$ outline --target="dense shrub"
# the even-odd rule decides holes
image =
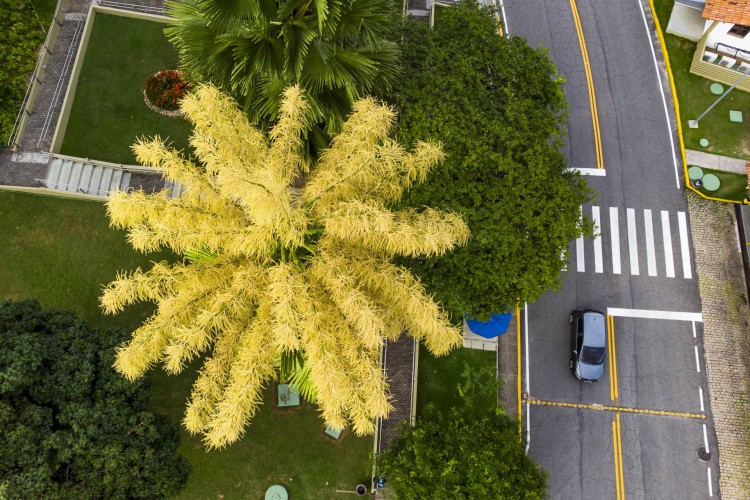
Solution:
[[[36,50],[44,39],[45,35],[34,14],[33,7],[24,0],[0,0],[0,144],[6,144],[21,104],[26,88],[26,82],[33,70],[36,62]]]
[[[180,441],[175,426],[165,418],[149,412],[151,390],[145,382],[129,383],[112,370],[116,346],[129,337],[126,331],[118,329],[98,330],[89,328],[72,314],[41,309],[36,302],[7,302],[0,302],[0,426],[0,498],[79,499],[164,498],[176,493],[186,480],[189,468],[187,461],[176,453]]]

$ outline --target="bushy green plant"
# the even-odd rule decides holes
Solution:
[[[24,1],[14,0],[0,0],[0,59],[0,144],[6,144],[19,111],[25,93],[27,79],[33,71],[36,61],[35,54],[45,35],[37,19],[32,6]]]
[[[169,420],[148,411],[152,391],[145,382],[129,383],[113,371],[115,347],[129,336],[121,329],[94,330],[89,328],[71,313],[43,310],[34,302],[0,302],[0,420],[0,498],[82,499],[87,498],[165,498],[177,492],[186,480],[189,470],[188,462],[176,453],[180,441],[175,427]]]
[[[472,313],[483,319],[507,306],[514,307],[517,300],[531,302],[550,289],[559,288],[569,241],[589,232],[591,226],[579,220],[579,207],[593,197],[584,180],[568,168],[567,160],[559,148],[566,121],[566,106],[561,79],[545,50],[531,48],[522,37],[499,37],[494,12],[470,0],[443,10],[440,22],[432,29],[416,22],[406,22],[402,45],[402,74],[390,99],[400,109],[399,140],[406,145],[425,137],[442,142],[448,158],[429,174],[427,180],[406,193],[403,203],[410,207],[435,206],[463,213],[473,235],[468,245],[443,256],[413,259],[405,263],[420,277],[427,288],[459,321],[464,313]]]
[[[493,368],[486,370],[473,370],[467,367],[463,375],[464,380],[458,387],[462,404],[449,410],[429,409],[413,428],[404,424],[390,450],[382,455],[378,462],[379,474],[386,478],[388,488],[400,499],[465,499],[544,498],[546,489],[546,474],[526,453],[518,432],[518,421],[505,416],[496,405],[496,398],[487,396],[496,394],[497,384]]]

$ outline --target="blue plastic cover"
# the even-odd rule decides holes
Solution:
[[[466,322],[470,330],[474,333],[482,337],[490,339],[507,332],[511,316],[510,312],[505,314],[492,314],[489,321],[484,322],[472,319],[469,319],[471,315],[466,315]]]

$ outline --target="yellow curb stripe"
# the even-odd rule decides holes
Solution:
[[[594,135],[597,163],[597,169],[604,169],[601,137],[594,85],[588,54],[582,27],[577,7],[575,0],[570,0],[570,4],[574,19],[582,55],[589,95],[590,106],[592,114],[592,123]]]
[[[613,405],[603,405],[567,402],[532,399],[527,399],[526,404],[530,404],[544,406],[550,406],[601,411],[619,412],[626,413],[688,418],[699,419],[706,419],[706,415],[699,413],[677,412],[662,410],[658,410],[626,407]]]
[[[523,431],[522,426],[522,400],[521,359],[522,359],[521,352],[521,338],[520,315],[520,309],[517,304],[516,311],[517,335],[517,394],[518,408],[519,430],[519,440],[522,440]]]
[[[624,500],[625,496],[624,475],[623,468],[622,447],[621,430],[620,415],[618,412],[616,415],[616,430],[618,447],[618,458],[617,462],[619,465],[619,469],[618,478],[620,485],[620,498]]]
[[[609,359],[609,373],[610,395],[611,401],[614,401],[614,379],[615,381],[613,366],[613,361],[614,357],[612,353],[612,345],[613,345],[610,325],[612,317],[607,315],[606,321],[607,335],[607,339]]]

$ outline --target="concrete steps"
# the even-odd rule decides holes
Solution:
[[[130,184],[131,173],[124,170],[86,162],[84,160],[78,161],[69,158],[51,157],[48,164],[47,173],[44,183],[49,189],[90,195],[100,197],[107,197],[116,190],[126,190]]]

